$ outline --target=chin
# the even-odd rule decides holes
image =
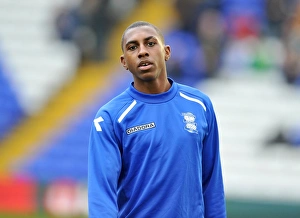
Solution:
[[[146,81],[152,81],[157,79],[158,77],[158,75],[150,72],[148,73],[142,73],[139,77],[141,80]]]
[[[149,82],[153,81],[157,79],[157,77],[153,76],[146,76],[148,77],[143,77],[142,80],[148,82]]]

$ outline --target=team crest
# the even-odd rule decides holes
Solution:
[[[185,130],[186,130],[191,133],[195,133],[198,134],[197,125],[196,120],[196,116],[193,114],[189,112],[185,113],[182,113],[183,119],[184,117],[183,121],[185,124],[185,128],[184,126]]]

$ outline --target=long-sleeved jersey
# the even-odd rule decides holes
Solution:
[[[171,88],[166,92],[161,94],[147,94],[139,92],[134,88],[133,84],[122,93],[100,108],[96,115],[91,131],[89,150],[88,171],[88,194],[89,218],[210,218],[226,218],[225,200],[219,150],[219,142],[217,122],[211,101],[206,95],[194,88],[179,84],[169,79],[172,84]]]

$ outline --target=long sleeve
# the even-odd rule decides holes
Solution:
[[[118,215],[117,192],[117,185],[121,167],[121,157],[118,145],[110,118],[106,113],[98,113],[95,119],[91,130],[88,157],[89,155],[88,164],[88,194],[89,216],[91,218],[116,218]]]
[[[90,218],[102,218],[149,217],[162,218],[166,217],[177,218],[226,218],[226,212],[219,149],[218,127],[212,105],[208,97],[196,89],[182,85],[173,82],[170,90],[162,94],[148,94],[140,93],[131,86],[124,92],[109,102],[100,109],[95,118],[90,137],[88,168],[88,194],[89,214]]]
[[[202,164],[203,168],[203,189],[205,212],[205,218],[226,218],[226,209],[224,191],[222,173],[220,157],[218,128],[216,119],[213,107],[209,101],[208,113],[207,117],[208,123],[208,133],[204,139]]]

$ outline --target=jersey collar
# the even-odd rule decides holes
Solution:
[[[134,87],[132,82],[130,86],[127,90],[128,94],[132,96],[134,99],[147,103],[159,103],[166,102],[172,99],[176,95],[178,88],[178,86],[176,82],[175,82],[170,78],[168,78],[169,81],[171,85],[171,88],[166,92],[158,94],[148,94],[140,92],[136,89]]]

